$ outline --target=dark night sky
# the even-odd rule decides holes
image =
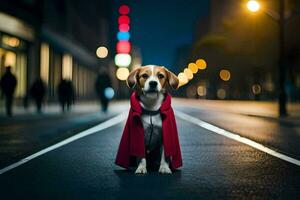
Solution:
[[[191,43],[196,29],[195,24],[200,18],[208,15],[209,9],[209,0],[138,0],[134,1],[130,1],[131,11],[131,40],[133,44],[140,47],[142,53],[143,65],[150,64],[155,64],[167,66],[169,68],[174,69],[178,66],[172,66],[174,62],[176,49],[182,45],[189,44]]]

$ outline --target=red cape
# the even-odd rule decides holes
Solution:
[[[137,157],[141,158],[145,157],[144,131],[141,119],[142,109],[136,91],[131,96],[130,100],[131,106],[126,124],[122,136],[117,154],[115,163],[122,167],[127,168],[131,166],[131,162],[130,161],[132,157]],[[170,166],[173,170],[182,166],[182,160],[180,147],[176,123],[174,113],[171,107],[171,96],[167,93],[163,102],[160,108],[162,119],[162,128],[163,142],[165,157],[170,158],[171,160]]]

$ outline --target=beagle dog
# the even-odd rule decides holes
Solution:
[[[172,173],[168,162],[165,157],[162,139],[162,119],[159,110],[164,99],[164,94],[168,86],[170,86],[174,89],[177,89],[179,82],[177,76],[162,66],[150,65],[146,65],[138,68],[132,71],[129,75],[127,79],[127,85],[131,88],[137,91],[142,109],[142,113],[141,117],[144,130],[144,137],[146,152],[149,153],[155,149],[159,148],[160,159],[159,170],[160,173],[166,174]],[[147,168],[146,158],[140,158],[138,162],[138,166],[135,173],[139,174],[143,174],[147,173]]]

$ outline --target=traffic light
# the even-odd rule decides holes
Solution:
[[[130,38],[130,32],[129,34],[130,26],[130,18],[128,15],[130,11],[130,10],[129,6],[125,5],[121,5],[119,8],[119,12],[120,16],[118,18],[118,25],[119,31],[117,34],[117,39],[118,41],[116,45],[116,50],[117,54],[115,56],[115,62],[116,66],[121,67],[129,67],[131,63],[131,54],[130,56],[131,48],[131,44],[129,40]]]

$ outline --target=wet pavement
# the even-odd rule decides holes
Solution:
[[[156,172],[151,172],[145,175],[137,175],[132,171],[125,170],[115,165],[114,160],[124,124],[123,122],[76,141],[43,155],[0,176],[1,199],[131,199],[135,198],[150,199],[300,199],[300,167],[274,157],[251,147],[216,134],[177,117],[183,160],[183,167],[169,175],[161,175]],[[284,153],[297,156],[297,149],[293,150],[299,140],[298,130],[291,132],[296,127],[286,127],[273,121],[248,116],[225,113],[216,113],[209,110],[203,110],[188,108],[176,104],[175,108],[200,119],[213,123],[226,129],[273,147]],[[284,141],[288,142],[284,146]]]

